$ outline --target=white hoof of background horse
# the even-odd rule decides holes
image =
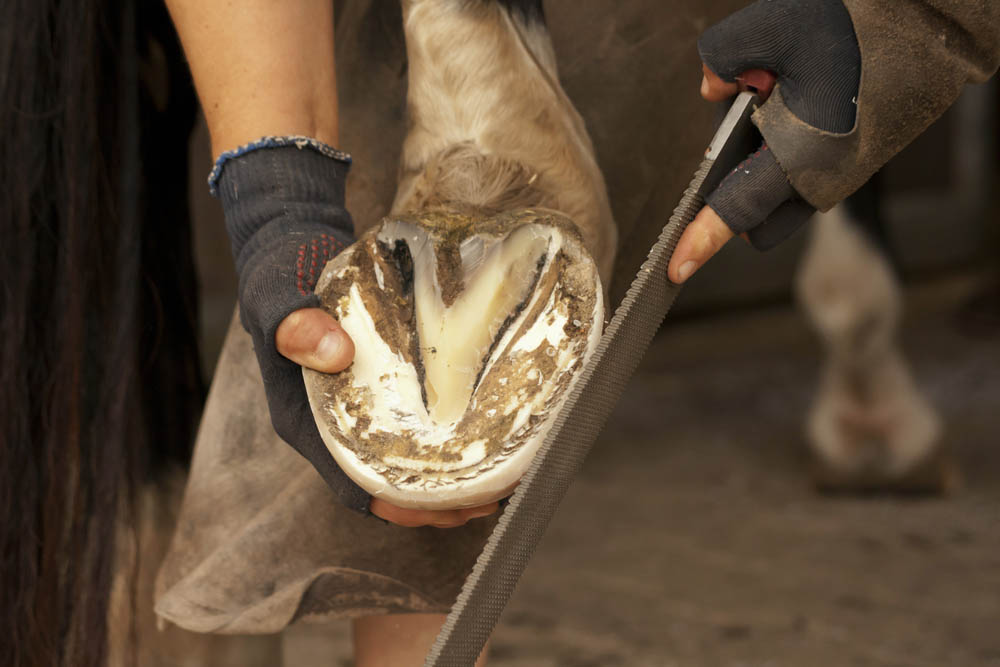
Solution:
[[[817,485],[825,489],[946,491],[956,483],[955,470],[941,443],[942,426],[939,417],[917,387],[895,339],[902,306],[899,287],[884,255],[847,219],[842,206],[816,218],[814,234],[797,279],[797,289],[800,302],[822,338],[828,355],[818,393],[807,420],[806,436],[815,458]]]

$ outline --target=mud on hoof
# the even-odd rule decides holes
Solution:
[[[439,212],[387,219],[327,265],[315,291],[357,344],[353,366],[333,376],[305,370],[306,387],[321,435],[341,468],[368,492],[397,506],[430,509],[480,505],[507,496],[528,467],[599,339],[603,324],[603,297],[597,269],[569,219],[552,211],[529,209],[488,217]]]

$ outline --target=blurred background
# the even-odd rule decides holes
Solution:
[[[1000,94],[995,80],[969,89],[946,115],[882,171],[878,196],[891,258],[903,287],[904,317],[898,337],[919,387],[942,418],[944,442],[955,460],[961,482],[944,495],[820,494],[813,486],[804,423],[816,390],[825,351],[793,299],[793,281],[811,230],[807,227],[766,255],[734,241],[689,282],[554,521],[496,633],[491,664],[502,666],[717,665],[755,667],[787,665],[1000,665],[1000,321]],[[743,2],[652,10],[638,2],[622,2],[611,16],[596,17],[567,3],[546,4],[565,88],[588,122],[623,233],[619,276],[631,275],[688,179],[711,132],[713,109],[696,98],[700,73],[693,41],[702,29]],[[358,3],[337,10],[344,146],[357,160],[348,187],[349,207],[361,229],[378,220],[391,201],[402,123],[405,70],[396,11]],[[203,368],[209,378],[235,302],[235,278],[218,204],[209,197],[203,180],[212,161],[203,124],[191,143],[191,191],[200,282]],[[348,625],[293,626],[283,640],[286,665],[350,664]],[[620,296],[623,277],[612,288]]]

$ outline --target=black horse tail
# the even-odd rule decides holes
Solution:
[[[103,666],[108,656],[108,605],[120,525],[130,521],[135,491],[168,460],[186,460],[202,396],[195,344],[194,274],[191,266],[186,203],[186,145],[196,107],[180,54],[161,3],[138,3],[131,0],[6,0],[0,7],[0,390],[0,518],[2,549],[0,596],[0,664],[7,666]]]
[[[526,22],[531,23],[533,22],[544,23],[545,18],[542,0],[493,0],[507,9],[510,13],[521,16]]]

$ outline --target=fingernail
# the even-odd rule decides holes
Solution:
[[[338,360],[344,345],[343,334],[338,331],[331,330],[324,335],[317,345],[315,351],[315,355],[317,359],[323,362],[328,363]]]
[[[709,92],[709,85],[707,77],[703,76],[700,88],[700,94],[705,97]]]
[[[694,260],[688,260],[682,264],[678,271],[679,279],[683,282],[698,269],[698,263]]]

